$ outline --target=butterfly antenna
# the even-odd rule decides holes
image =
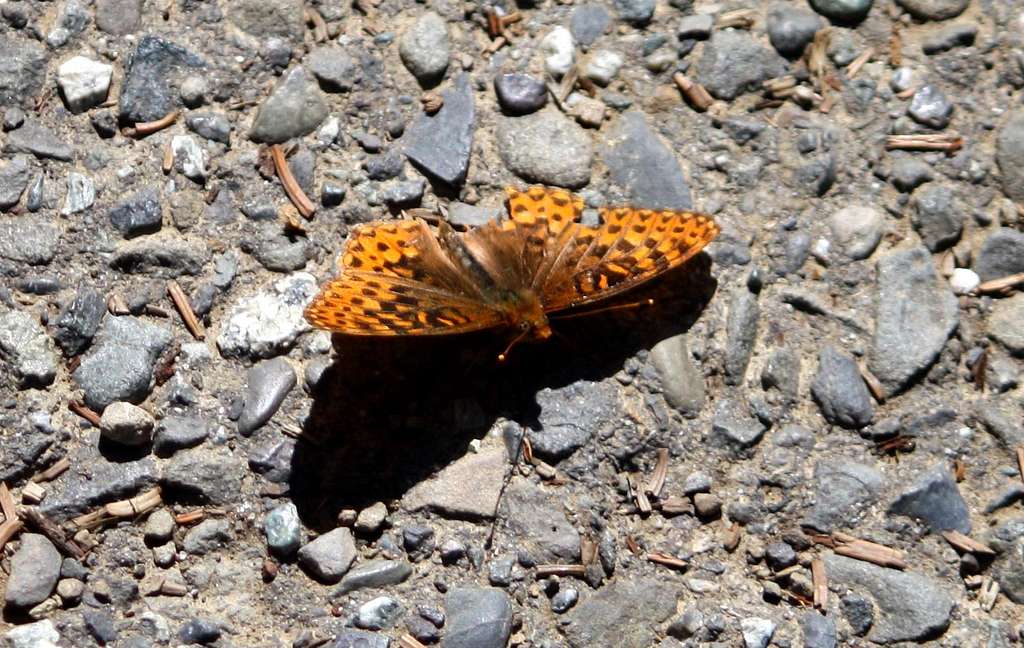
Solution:
[[[606,307],[594,310],[588,310],[581,312],[564,315],[555,315],[549,316],[549,319],[556,319],[561,320],[593,315],[600,313],[620,310],[624,310],[654,305],[654,299],[649,298],[640,301]]]
[[[523,339],[529,332],[529,330],[524,330],[510,342],[504,351],[497,356],[498,362],[502,362],[502,363],[506,361],[509,353],[513,347],[515,345]]]

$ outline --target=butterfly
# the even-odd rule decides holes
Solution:
[[[544,340],[552,335],[549,315],[587,306],[619,294],[686,262],[714,239],[721,229],[709,216],[689,211],[636,209],[628,207],[601,209],[602,225],[591,228],[578,222],[583,210],[583,199],[564,190],[535,186],[523,191],[507,188],[509,218],[460,233],[442,220],[434,231],[423,219],[372,222],[355,227],[341,256],[339,276],[325,284],[304,315],[316,327],[343,334],[371,336],[446,335],[502,327],[518,331],[517,339]]]

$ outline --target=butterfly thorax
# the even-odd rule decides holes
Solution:
[[[526,337],[536,340],[544,340],[552,336],[552,331],[540,299],[534,291],[529,289],[524,289],[513,294],[509,300],[507,308],[508,326],[518,329],[524,333]]]

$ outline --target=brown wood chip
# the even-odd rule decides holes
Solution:
[[[536,565],[536,578],[542,578],[552,576],[570,576],[582,578],[586,572],[586,567],[583,565],[559,564]]]
[[[688,562],[678,558],[662,552],[649,552],[647,555],[647,559],[652,562],[670,567],[674,569],[685,570],[688,566]]]
[[[818,609],[823,610],[827,608],[828,602],[828,585],[826,572],[824,563],[819,557],[812,561],[811,566],[813,589],[813,605]]]
[[[134,127],[125,128],[122,132],[126,137],[143,137],[168,127],[176,121],[180,113],[175,109],[156,121],[135,123]]]
[[[724,531],[722,541],[723,547],[727,552],[731,553],[737,549],[740,543],[742,536],[742,529],[739,524],[734,522],[730,527]]]
[[[963,138],[953,133],[937,134],[890,135],[885,138],[885,150],[925,150],[953,152],[963,147]]]
[[[1022,481],[1024,481],[1024,446],[1021,446],[1016,449],[1016,454],[1018,465],[1018,470]]]
[[[954,530],[942,531],[942,535],[953,547],[963,552],[984,555],[995,555],[995,551],[984,543],[973,539],[962,533]]]
[[[884,566],[902,570],[907,568],[908,564],[904,561],[902,552],[880,544],[860,539],[841,532],[836,532],[832,534],[836,544],[834,551],[838,554]]]
[[[173,279],[168,281],[167,286],[167,291],[171,299],[178,311],[186,327],[195,339],[200,341],[205,339],[205,331],[203,325],[198,319],[186,295],[178,283]]]
[[[282,184],[288,197],[303,216],[308,219],[312,217],[316,210],[316,207],[305,194],[294,177],[288,165],[281,144],[273,144],[270,148],[276,173]]]
[[[672,78],[674,82],[691,106],[699,112],[704,112],[715,102],[704,86],[691,80],[680,72],[675,72]]]
[[[0,482],[0,512],[3,512],[4,521],[18,519],[17,506],[13,496],[5,482]]]
[[[666,481],[669,458],[669,452],[667,448],[659,448],[658,451],[657,461],[653,472],[645,487],[646,492],[656,498],[659,497]]]
[[[50,481],[54,479],[70,468],[70,461],[67,457],[63,457],[46,469],[38,473],[30,479],[34,482],[43,482]]]
[[[82,403],[74,401],[70,401],[68,405],[69,410],[86,420],[94,426],[99,428],[100,422],[100,415]]]
[[[1024,284],[1024,273],[1019,273],[981,283],[976,289],[980,294],[1001,293],[1005,292]]]

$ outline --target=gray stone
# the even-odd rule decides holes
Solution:
[[[1005,448],[1012,449],[1024,444],[1024,425],[1020,422],[1024,420],[1024,411],[1017,405],[996,399],[989,399],[977,405],[977,415],[987,431],[998,439]]]
[[[1024,110],[1016,110],[1011,112],[999,131],[996,144],[996,159],[1001,173],[1003,190],[1007,197],[1019,203],[1024,202]]]
[[[579,534],[569,522],[560,506],[542,489],[522,479],[512,481],[506,489],[502,498],[500,519],[505,521],[507,531],[516,541],[521,550],[528,551],[536,563],[575,563],[579,558]]]
[[[119,111],[121,119],[128,122],[146,122],[160,119],[178,107],[178,94],[174,86],[175,81],[189,70],[204,67],[203,60],[182,47],[157,36],[147,35],[142,37],[134,51],[130,54],[125,69],[125,78],[119,100]]]
[[[914,206],[911,222],[927,247],[933,252],[942,250],[956,243],[962,231],[965,214],[954,199],[952,188],[947,186],[932,184],[919,189],[913,196]]]
[[[806,47],[813,39],[816,32],[824,26],[822,20],[815,14],[806,10],[782,4],[775,4],[770,7],[767,13],[766,28],[771,43],[780,54],[791,57],[801,55]]]
[[[51,620],[47,619],[33,623],[14,626],[2,636],[11,648],[56,648],[61,639],[61,635],[56,630]]]
[[[1003,227],[988,235],[983,243],[975,261],[975,270],[983,282],[1004,277],[1024,271],[1024,233],[1007,227]],[[0,238],[0,245],[2,245],[2,238]]]
[[[361,70],[356,60],[343,48],[333,45],[326,45],[315,48],[308,56],[306,62],[310,70],[317,78],[323,90],[330,92],[348,92],[354,88],[361,78]]]
[[[675,154],[652,129],[640,111],[630,111],[623,114],[611,127],[601,151],[602,159],[609,169],[613,182],[624,190],[630,204],[636,207],[655,209],[690,209],[692,205],[689,186]]]
[[[263,527],[269,549],[276,555],[285,558],[291,557],[299,549],[302,538],[302,531],[297,509],[293,503],[287,502],[271,510],[264,518]]]
[[[824,346],[819,355],[819,366],[811,387],[811,391],[825,418],[829,423],[852,429],[858,429],[870,424],[874,414],[873,402],[856,364],[852,359],[831,346]]]
[[[512,608],[510,599],[506,593],[499,589],[461,586],[450,589],[445,598],[445,607],[447,618],[442,648],[505,648],[512,630]]]
[[[458,76],[452,87],[441,93],[445,103],[435,115],[421,114],[403,137],[403,151],[412,163],[429,175],[438,179],[449,185],[461,185],[465,180],[471,154],[475,125],[475,106],[473,93],[468,75],[464,74]]]
[[[57,72],[57,83],[61,93],[69,109],[74,113],[80,113],[101,103],[106,99],[113,71],[113,67],[107,64],[92,60],[83,56],[75,56],[59,66]]]
[[[850,527],[859,514],[876,501],[883,488],[884,483],[882,475],[872,467],[844,458],[817,462],[814,469],[815,483],[815,498],[814,505],[800,524],[827,533],[838,527]]]
[[[364,161],[363,166],[367,173],[367,177],[372,180],[382,181],[397,177],[402,173],[404,166],[404,160],[399,153],[393,149],[381,154],[371,155]]]
[[[173,455],[177,451],[199,445],[208,437],[209,431],[205,422],[198,416],[170,414],[164,417],[157,426],[153,441],[153,452],[158,456],[165,457]]]
[[[881,240],[884,217],[877,209],[867,205],[849,205],[834,213],[828,221],[835,241],[841,252],[852,259],[857,260],[869,257]]]
[[[677,28],[677,35],[680,40],[705,40],[710,36],[714,26],[714,18],[713,14],[704,13],[685,16],[679,21]]]
[[[1008,298],[996,301],[989,316],[987,329],[989,336],[998,341],[1016,356],[1024,356],[1024,302],[1024,294],[1019,293]]]
[[[208,172],[207,168],[209,157],[206,151],[192,135],[173,135],[170,142],[174,163],[174,168],[188,178],[200,184],[205,182]]]
[[[380,596],[365,603],[358,608],[353,621],[356,627],[371,630],[382,630],[392,628],[405,611],[399,602],[389,596]]]
[[[954,602],[935,581],[922,575],[883,568],[870,563],[836,555],[827,555],[825,559],[826,569],[830,582],[869,594],[875,603],[878,614],[867,638],[877,643],[894,643],[904,641],[922,641],[939,635],[948,627]]]
[[[129,238],[158,231],[162,223],[162,211],[160,194],[157,187],[150,186],[143,189],[130,196],[113,207],[108,213],[111,223],[125,238]]]
[[[27,120],[21,127],[7,134],[4,151],[11,153],[29,153],[41,159],[53,159],[63,161],[71,161],[74,153],[73,147],[57,136],[53,131],[33,120]]]
[[[811,7],[817,12],[840,23],[849,23],[858,22],[866,16],[874,0],[810,0]]]
[[[700,367],[695,364],[688,348],[686,334],[679,334],[661,341],[651,349],[650,357],[658,374],[666,401],[686,417],[696,417],[704,406],[706,398],[704,375]]]
[[[350,529],[339,527],[317,538],[299,549],[298,554],[299,563],[309,572],[318,579],[327,583],[336,583],[345,575],[358,553]]]
[[[578,600],[580,591],[572,587],[568,587],[559,590],[551,599],[551,610],[557,614],[562,614],[566,612],[574,606]]]
[[[992,572],[994,579],[998,582],[1001,592],[1009,599],[1019,605],[1024,603],[1024,537],[1017,537],[1002,553],[994,563]]]
[[[165,464],[161,482],[164,487],[183,492],[185,496],[218,505],[226,504],[238,501],[242,494],[241,489],[244,474],[244,470],[240,460],[225,446],[213,448],[199,447],[181,451],[173,455]]]
[[[248,356],[254,358],[272,357],[288,350],[300,334],[310,330],[310,326],[303,316],[303,311],[318,291],[316,279],[308,273],[298,272],[276,281],[273,285],[239,301],[230,308],[217,340],[220,353],[225,357]]]
[[[0,40],[0,106],[20,106],[27,109],[33,108],[43,85],[47,68],[47,55],[45,47],[37,41],[16,36],[11,30],[6,30]]]
[[[770,620],[757,617],[743,618],[740,623],[745,648],[766,648],[774,635],[775,629],[775,624]]]
[[[245,32],[264,39],[276,37],[288,40],[294,45],[301,45],[305,31],[304,6],[300,0],[236,0],[232,4],[230,14],[231,21]]]
[[[950,123],[953,112],[953,105],[942,91],[936,86],[929,84],[923,86],[914,93],[907,113],[917,122],[935,129],[943,129]]]
[[[540,80],[526,74],[514,73],[496,75],[494,82],[495,92],[503,110],[507,113],[514,115],[530,114],[537,111],[547,103],[548,92],[544,83]]]
[[[655,0],[612,0],[612,4],[621,20],[637,26],[643,26],[648,24],[651,20],[653,16],[655,8]]]
[[[615,637],[614,645],[620,648],[648,648],[653,645],[659,625],[675,613],[678,591],[666,579],[638,578],[620,578],[602,588],[578,605],[566,615],[567,623],[561,628],[572,648],[581,648],[603,644],[610,637]]]
[[[578,6],[574,9],[570,19],[570,30],[575,41],[583,47],[588,47],[604,34],[611,21],[611,17],[603,6],[596,4],[586,4]]]
[[[759,308],[756,296],[743,286],[734,291],[730,300],[726,325],[726,333],[727,341],[724,360],[725,380],[727,385],[739,385],[743,383],[758,330]]]
[[[898,4],[916,18],[920,20],[946,20],[960,15],[969,4],[969,0],[896,0]]]
[[[588,58],[582,73],[586,77],[603,87],[609,85],[624,64],[624,60],[621,54],[615,51],[602,49],[595,52]]]
[[[264,236],[252,252],[252,256],[266,269],[277,272],[289,272],[303,269],[312,253],[310,244],[307,238],[290,236],[280,231],[278,227],[268,227],[263,230]]]
[[[131,461],[110,462],[100,455],[94,442],[92,446],[80,448],[70,456],[72,463],[82,469],[64,473],[60,480],[53,481],[48,487],[49,491],[41,507],[42,511],[58,521],[79,515],[112,501],[132,497],[156,485],[159,470],[152,457]]]
[[[278,143],[313,132],[328,115],[328,107],[322,92],[303,67],[297,66],[285,73],[266,100],[260,105],[248,136],[254,141],[271,144]]]
[[[10,567],[5,590],[5,604],[14,608],[24,610],[42,602],[53,592],[60,575],[61,555],[46,536],[32,533],[22,533],[19,537],[19,547],[10,559]]]
[[[339,584],[331,593],[331,598],[337,598],[361,589],[372,587],[377,588],[402,583],[412,575],[413,569],[409,562],[402,560],[393,560],[377,559],[358,564],[346,573]]]
[[[448,66],[451,53],[451,48],[446,21],[434,11],[428,11],[418,18],[399,38],[399,53],[403,63],[422,85],[431,85],[440,80]]]
[[[744,93],[760,90],[762,81],[784,75],[787,70],[786,61],[775,52],[763,46],[746,32],[730,31],[716,31],[706,45],[696,68],[696,80],[700,83],[716,98],[724,100],[732,100]]]
[[[207,139],[227,144],[230,140],[231,124],[224,114],[212,112],[190,112],[186,117],[186,125],[195,133]]]
[[[943,531],[954,530],[967,534],[971,527],[969,510],[959,491],[951,472],[945,463],[939,463],[924,472],[909,488],[902,492],[889,508],[889,514],[902,515],[923,520],[929,527],[932,532],[938,533]]]
[[[84,211],[92,206],[95,200],[95,185],[89,177],[75,172],[69,172],[67,179],[68,188],[64,204],[59,212],[63,215],[66,216]]]
[[[801,616],[800,621],[805,648],[837,648],[837,632],[834,617],[821,614],[815,611],[808,611]]]
[[[874,337],[868,360],[868,368],[879,379],[887,397],[903,391],[935,362],[949,337],[958,325],[958,303],[948,286],[938,282],[931,256],[923,246],[887,254],[878,261],[877,289],[878,293]]]
[[[966,47],[974,44],[978,31],[978,25],[973,23],[960,23],[947,26],[926,36],[922,41],[921,47],[924,53],[931,55],[943,52],[959,47]]]
[[[109,440],[121,444],[135,446],[148,444],[151,440],[155,421],[152,416],[145,410],[129,403],[119,401],[110,404],[104,409],[100,423],[101,436]]]
[[[57,357],[53,342],[37,319],[28,313],[20,310],[8,310],[0,304],[0,359],[9,366],[22,388],[35,387],[45,387],[54,382],[57,369]]]
[[[610,383],[578,381],[559,389],[543,388],[536,396],[536,401],[541,410],[538,419],[540,430],[529,430],[528,434],[535,453],[544,459],[556,461],[566,458],[588,441],[592,435],[597,435],[622,418],[623,414],[617,391]]]
[[[736,452],[742,452],[748,450],[758,444],[766,431],[765,426],[758,420],[750,415],[739,402],[729,398],[725,398],[720,400],[716,408],[712,422],[711,436],[710,440],[712,444],[718,447],[730,449]]]
[[[86,405],[100,411],[114,401],[142,402],[149,393],[153,377],[153,370],[157,359],[171,342],[172,336],[169,330],[133,317],[115,317],[106,319],[101,328],[96,343],[84,357],[78,368],[72,374],[73,381],[83,390]]]
[[[100,292],[83,284],[78,288],[72,301],[66,304],[55,319],[54,339],[67,356],[78,355],[89,345],[98,329],[106,310],[106,301]]]
[[[519,117],[505,117],[500,120],[497,130],[497,144],[500,157],[507,168],[526,181],[569,188],[579,188],[589,183],[594,152],[592,141],[586,131],[560,112],[549,107],[533,114]]]
[[[334,642],[330,644],[330,648],[388,648],[392,645],[389,637],[384,634],[346,628],[340,631],[337,635]]]
[[[358,514],[355,523],[353,527],[356,533],[367,535],[372,535],[379,534],[387,522],[388,510],[386,505],[382,502],[376,502],[370,506],[361,510]]]
[[[788,402],[795,402],[799,394],[800,375],[801,363],[800,356],[791,349],[787,348],[780,348],[772,352],[762,370],[761,381],[762,386],[766,391],[772,389],[777,390]]]
[[[381,184],[381,189],[379,196],[381,202],[395,208],[419,204],[426,189],[426,181],[420,177],[413,180],[392,180]]]
[[[176,524],[174,517],[167,508],[159,508],[149,515],[144,526],[144,537],[147,543],[156,544],[162,544],[168,542],[172,539]]]
[[[0,167],[0,210],[6,210],[18,203],[29,182],[31,169],[28,156],[23,155],[17,155]]]
[[[111,258],[110,263],[112,268],[130,274],[146,274],[170,278],[186,275],[199,275],[211,256],[208,239],[197,236],[183,236],[173,231],[164,231],[153,235],[136,238],[120,243]]]
[[[230,543],[234,538],[229,520],[221,518],[209,518],[202,521],[186,533],[182,542],[182,547],[187,553],[198,556],[211,553]]]
[[[95,20],[97,28],[102,31],[117,36],[123,36],[137,31],[141,25],[142,7],[142,0],[97,0],[95,11]]]
[[[266,423],[278,409],[286,396],[296,384],[297,378],[294,370],[286,359],[280,357],[261,362],[250,369],[247,378],[247,386],[245,406],[238,421],[238,433],[247,436]]]
[[[11,262],[33,266],[49,264],[56,255],[61,235],[61,228],[55,223],[53,218],[35,215],[24,215],[17,218],[8,218],[0,219],[0,258]]]
[[[895,159],[889,174],[889,180],[896,188],[903,192],[910,192],[920,185],[933,179],[932,167],[922,160],[911,156],[903,156]]]
[[[477,205],[470,205],[456,201],[448,204],[448,213],[447,218],[450,223],[467,227],[477,227],[482,226],[491,221],[500,221],[500,216],[499,209],[494,207],[489,207]]]

